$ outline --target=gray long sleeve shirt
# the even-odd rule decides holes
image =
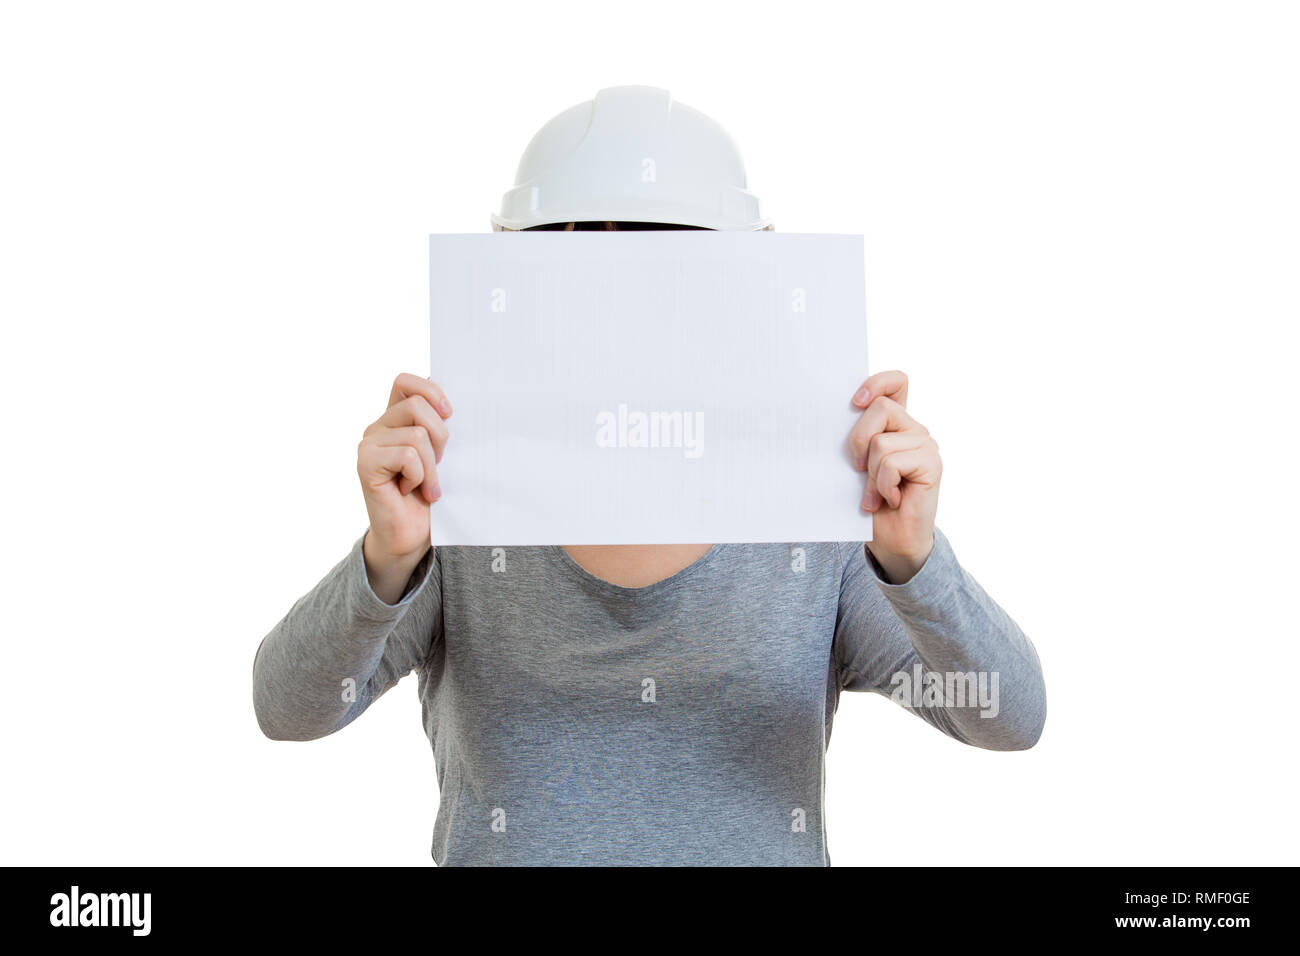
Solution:
[[[379,600],[368,583],[360,540],[317,586],[299,600],[261,643],[254,662],[253,695],[258,724],[274,740],[309,740],[339,731],[405,675],[416,671],[426,733],[432,745],[441,795],[431,850],[437,864],[829,864],[823,813],[824,759],[841,690],[885,693],[955,739],[983,748],[1012,751],[1034,745],[1045,721],[1045,691],[1037,654],[1015,623],[960,566],[945,536],[936,530],[934,550],[921,570],[904,585],[887,584],[861,543],[720,544],[680,572],[641,589],[624,588],[589,574],[560,547],[439,547],[428,552],[397,605]]]

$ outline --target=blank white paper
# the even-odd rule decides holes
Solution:
[[[859,508],[866,478],[852,468],[846,438],[860,414],[850,399],[868,373],[862,238],[850,235],[664,231],[650,232],[499,233],[431,236],[431,375],[453,402],[449,442],[438,470],[443,496],[430,510],[433,545],[629,544],[848,541],[871,540],[871,516]]]

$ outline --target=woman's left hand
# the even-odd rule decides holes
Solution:
[[[860,506],[873,514],[873,540],[866,545],[894,585],[904,583],[920,570],[932,550],[942,464],[938,446],[925,427],[911,417],[906,410],[908,379],[902,371],[888,371],[869,376],[852,399],[855,406],[865,409],[850,434],[849,442],[855,468],[868,474],[868,485]]]

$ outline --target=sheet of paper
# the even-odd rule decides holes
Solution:
[[[859,508],[866,478],[851,467],[846,437],[860,414],[850,399],[868,373],[862,240],[860,236],[686,231],[501,233],[431,236],[431,378],[444,388],[454,407],[448,444],[438,472],[444,497],[432,507],[431,538],[434,545],[489,545],[864,541],[871,539],[871,517]]]

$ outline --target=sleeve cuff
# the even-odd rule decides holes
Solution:
[[[351,590],[355,606],[362,615],[369,619],[384,622],[394,621],[402,616],[425,586],[432,572],[435,549],[431,547],[414,569],[400,600],[394,604],[385,603],[373,590],[370,584],[365,564],[363,546],[367,531],[356,540],[351,550],[348,561],[348,576],[352,583]]]
[[[867,547],[863,546],[867,562],[875,575],[877,585],[890,602],[899,610],[919,609],[933,605],[960,583],[961,568],[946,536],[935,527],[933,548],[921,568],[907,581],[901,584],[889,584],[882,569]]]

